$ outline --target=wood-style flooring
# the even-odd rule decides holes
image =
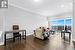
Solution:
[[[26,37],[28,38],[26,40],[22,39],[21,41],[17,40],[15,40],[17,41],[13,43],[12,41],[8,42],[6,46],[0,46],[0,50],[75,50],[75,49],[72,44],[72,42],[70,43],[66,41],[65,42],[62,38],[61,40],[61,36],[58,34],[56,34],[50,37],[48,38],[50,39],[44,40],[44,41],[33,37],[32,35]]]

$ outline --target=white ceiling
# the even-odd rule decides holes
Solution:
[[[9,5],[11,5],[25,10],[35,13],[45,16],[50,16],[55,15],[61,13],[67,12],[71,12],[72,10],[72,0],[36,0],[39,2],[37,2],[33,0],[9,0]]]

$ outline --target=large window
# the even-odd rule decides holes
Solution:
[[[65,21],[65,25],[70,26],[72,25],[72,19],[66,19]]]
[[[66,19],[65,22],[65,26],[67,26],[67,30],[71,30],[72,23],[72,19]]]
[[[64,19],[59,19],[61,20],[57,20],[51,21],[51,26],[52,30],[63,30],[64,28]]]
[[[52,20],[50,21],[50,25],[52,30],[64,30],[66,25],[68,29],[71,30],[72,20],[72,18],[68,18],[66,19],[62,19]]]

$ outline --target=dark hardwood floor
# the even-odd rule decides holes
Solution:
[[[49,37],[50,38],[44,41],[33,37],[32,35],[26,37],[28,38],[26,40],[22,39],[21,41],[17,40],[15,40],[17,41],[13,43],[12,41],[8,42],[6,46],[0,46],[0,50],[75,50],[72,44],[72,43],[65,42],[63,39],[62,40],[59,34],[56,34],[56,35]]]

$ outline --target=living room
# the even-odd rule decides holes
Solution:
[[[36,30],[38,28],[42,27],[49,28],[51,31],[52,27],[51,29],[52,25],[51,25],[52,23],[49,21],[62,19],[73,18],[74,20],[73,15],[73,11],[72,13],[73,7],[72,8],[73,4],[73,1],[71,0],[60,0],[62,1],[58,0],[45,0],[47,1],[43,0],[23,0],[25,1],[17,0],[8,0],[8,7],[6,8],[1,8],[0,11],[0,33],[1,31],[0,36],[0,46],[1,44],[0,49],[2,50],[26,50],[24,49],[28,50],[32,49],[30,50],[48,50],[46,49],[51,50],[59,50],[63,47],[57,47],[61,45],[57,43],[59,42],[60,43],[58,40],[61,38],[59,37],[61,36],[52,35],[51,38],[55,37],[54,36],[58,38],[59,38],[59,39],[53,38],[57,40],[54,40],[54,41],[50,39],[49,40],[43,41],[34,37],[33,34],[34,34],[34,30]],[[26,30],[26,40],[22,39],[23,40],[19,40],[20,41],[22,42],[17,42],[16,41],[19,41],[17,40],[15,40],[15,42],[14,42],[8,43],[7,41],[8,45],[7,43],[6,46],[4,46],[3,47],[5,40],[5,35],[4,37],[5,32],[9,31],[13,31],[12,27],[13,25],[17,25],[19,26],[19,30]],[[13,38],[13,34],[12,33],[7,35],[6,34],[6,39]],[[51,47],[55,47],[54,49],[47,46],[50,45]],[[52,44],[48,41],[54,42]],[[74,25],[72,23],[69,23],[72,24],[71,26],[72,29],[72,25]],[[53,23],[54,26],[58,24],[54,24]],[[71,47],[70,49],[75,49]],[[65,24],[64,25],[63,23],[64,27],[65,29]],[[69,44],[64,44],[67,45],[69,46]],[[66,48],[61,49],[63,50]],[[59,25],[63,25],[61,24],[59,24]],[[2,0],[5,1],[7,0]],[[37,45],[40,44],[42,45]],[[6,47],[6,49],[4,48],[5,47]],[[73,30],[72,32],[74,32]],[[24,47],[23,45],[24,43]],[[26,47],[25,45],[26,43]],[[15,48],[14,46],[15,44]],[[68,50],[67,48],[66,50]],[[74,39],[74,36],[73,37]],[[41,43],[42,42],[44,43]],[[43,46],[44,45],[46,46]],[[64,48],[64,45],[63,46]]]

